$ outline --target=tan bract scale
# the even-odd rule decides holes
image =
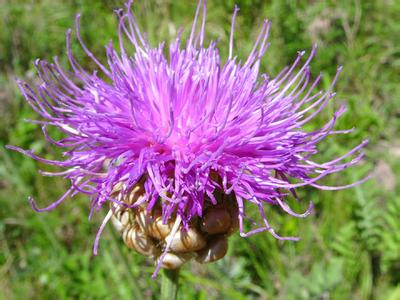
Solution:
[[[122,234],[122,237],[126,245],[130,248],[135,250],[139,253],[145,256],[155,256],[159,255],[159,251],[154,242],[150,237],[141,231],[138,227],[134,225],[130,225],[125,228]]]
[[[167,253],[164,258],[162,262],[161,267],[167,269],[176,269],[180,267],[194,256],[186,254],[181,254]]]
[[[178,231],[175,235],[171,237],[172,241],[170,247],[171,251],[175,252],[180,253],[190,252],[200,250],[206,246],[206,241],[202,236],[197,230],[193,228],[189,228],[188,230],[182,230]]]
[[[163,224],[161,216],[157,213],[151,215],[144,209],[139,208],[135,215],[135,220],[139,225],[142,229],[145,232],[152,237],[160,240],[164,239],[168,236],[171,231],[172,227],[172,223],[168,222],[167,224]]]

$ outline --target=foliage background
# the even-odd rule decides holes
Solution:
[[[207,24],[208,40],[220,38],[222,55],[227,53],[231,15],[235,2],[241,7],[235,39],[237,55],[243,58],[248,54],[264,17],[272,20],[271,46],[263,62],[264,71],[274,75],[293,59],[298,50],[309,50],[312,43],[318,43],[319,51],[312,65],[313,74],[324,71],[323,88],[328,85],[338,65],[344,65],[344,71],[336,88],[338,96],[313,124],[316,129],[340,102],[347,101],[349,110],[338,124],[338,128],[358,128],[355,132],[347,136],[328,139],[321,144],[321,160],[340,154],[365,138],[370,139],[365,162],[359,167],[329,178],[327,184],[349,183],[371,172],[375,175],[372,180],[354,189],[336,192],[322,192],[307,188],[299,191],[305,203],[296,209],[304,209],[309,199],[316,203],[315,213],[304,220],[296,219],[270,208],[272,222],[280,234],[294,234],[302,237],[299,243],[279,242],[266,233],[246,239],[235,236],[231,238],[229,254],[222,260],[212,265],[187,264],[182,272],[181,299],[400,299],[400,187],[398,183],[400,176],[400,48],[398,36],[400,29],[400,2],[393,0],[317,1],[241,0],[209,1]],[[33,62],[36,58],[50,59],[56,54],[67,67],[64,48],[66,28],[73,26],[75,13],[82,13],[82,28],[84,39],[98,57],[103,57],[105,44],[111,39],[116,40],[116,18],[112,10],[123,5],[122,1],[58,0],[0,0],[0,298],[9,299],[158,299],[159,281],[150,279],[153,266],[125,248],[110,225],[103,234],[99,257],[93,257],[91,251],[95,233],[104,215],[99,213],[90,223],[87,219],[89,204],[84,197],[69,201],[51,213],[37,214],[32,211],[26,200],[32,194],[43,207],[64,191],[68,183],[58,179],[49,179],[38,176],[37,169],[45,166],[28,158],[5,150],[4,145],[11,144],[34,149],[44,157],[60,157],[60,152],[45,143],[39,127],[26,123],[24,119],[36,117],[17,90],[14,78],[20,77],[32,82],[36,80]],[[196,5],[195,1],[151,0],[138,0],[134,7],[138,20],[152,42],[171,39],[179,26],[190,27]],[[74,50],[85,67],[95,68],[75,41]]]

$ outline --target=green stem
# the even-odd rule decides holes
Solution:
[[[175,300],[177,299],[179,284],[178,286],[179,276],[179,272],[180,268],[173,270],[168,270],[166,269],[162,270],[161,294],[161,300]]]

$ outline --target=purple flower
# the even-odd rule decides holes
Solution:
[[[42,121],[31,121],[40,125],[47,140],[64,151],[64,160],[59,161],[40,158],[31,151],[9,146],[13,149],[44,163],[61,167],[64,171],[57,173],[41,172],[42,175],[61,176],[70,180],[71,186],[61,198],[45,208],[38,208],[30,198],[33,209],[40,212],[54,209],[67,198],[83,192],[89,196],[93,210],[99,210],[106,202],[128,206],[111,195],[117,183],[123,183],[121,195],[126,196],[139,181],[143,182],[146,196],[132,206],[146,204],[149,211],[160,200],[164,222],[174,217],[186,227],[192,218],[202,216],[205,205],[217,204],[219,194],[234,194],[239,210],[240,235],[244,237],[262,231],[268,231],[278,239],[296,240],[295,237],[279,237],[270,226],[264,210],[266,204],[278,206],[291,215],[304,218],[312,211],[312,203],[304,214],[295,213],[285,202],[286,197],[292,195],[296,198],[295,188],[309,186],[325,190],[335,190],[353,186],[364,180],[346,186],[332,187],[320,185],[318,181],[328,175],[338,172],[359,162],[363,156],[361,149],[368,141],[363,142],[344,155],[327,162],[319,163],[311,159],[318,152],[316,145],[328,135],[348,133],[352,130],[333,131],[334,124],[346,109],[341,106],[322,128],[307,133],[302,126],[312,120],[335,96],[332,89],[340,72],[339,68],[330,88],[326,92],[314,91],[321,77],[312,78],[309,65],[316,51],[314,46],[305,62],[300,63],[305,52],[299,52],[293,63],[274,78],[259,73],[260,61],[268,47],[269,22],[265,21],[251,52],[244,62],[233,55],[233,37],[237,6],[233,14],[228,58],[221,60],[216,42],[204,45],[206,6],[205,1],[200,0],[189,38],[183,47],[180,35],[166,47],[164,42],[152,49],[140,30],[131,11],[131,2],[118,12],[119,50],[110,45],[106,47],[107,64],[103,65],[84,44],[79,33],[79,14],[76,19],[76,34],[87,55],[97,64],[101,74],[86,71],[75,59],[70,48],[71,30],[66,31],[67,54],[73,72],[62,70],[56,57],[53,63],[37,60],[35,64],[42,82],[34,89],[22,81],[17,81],[22,93],[34,110],[42,117]],[[245,204],[259,208],[263,224],[249,232],[244,232],[243,221],[246,215]],[[48,126],[56,126],[66,137],[57,141],[50,137],[47,130]],[[132,54],[125,49],[124,41],[129,41],[136,50]],[[110,212],[102,225],[95,242],[95,254],[100,233],[109,218]],[[203,12],[199,33],[197,24],[201,8]],[[352,155],[352,161],[344,160]]]

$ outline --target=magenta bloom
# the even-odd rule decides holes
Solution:
[[[21,80],[18,84],[25,98],[43,120],[31,122],[41,124],[46,139],[56,146],[65,149],[63,161],[57,161],[40,158],[31,151],[8,146],[39,161],[63,168],[61,173],[42,172],[40,174],[62,176],[71,181],[71,187],[61,198],[45,208],[37,208],[34,201],[29,200],[36,211],[50,211],[68,198],[82,192],[90,197],[92,210],[98,210],[109,200],[116,205],[128,205],[112,197],[112,190],[117,183],[124,183],[122,193],[127,194],[140,180],[144,180],[145,196],[137,205],[147,203],[148,210],[152,209],[157,201],[161,201],[165,222],[173,216],[179,218],[185,227],[192,218],[202,215],[204,206],[218,203],[218,193],[234,195],[239,209],[240,235],[245,236],[266,230],[279,239],[297,239],[278,236],[270,226],[265,213],[265,204],[276,205],[291,215],[304,218],[311,212],[312,206],[303,214],[294,213],[285,202],[287,196],[296,196],[295,189],[304,185],[326,190],[348,188],[360,182],[334,188],[318,184],[319,180],[330,174],[338,172],[359,162],[363,155],[361,149],[367,142],[363,142],[343,156],[324,163],[313,162],[312,158],[317,152],[317,144],[327,136],[351,131],[333,131],[334,123],[344,111],[344,106],[335,112],[331,120],[318,130],[307,132],[302,127],[314,118],[334,96],[332,89],[340,71],[340,67],[331,86],[326,92],[314,91],[321,77],[312,78],[309,65],[315,53],[315,46],[305,62],[301,62],[305,52],[299,52],[292,65],[287,67],[275,78],[259,73],[260,62],[268,46],[269,22],[265,21],[253,49],[246,60],[241,60],[233,55],[233,34],[237,8],[233,14],[228,59],[220,57],[216,42],[205,44],[204,39],[206,1],[200,0],[190,35],[183,47],[180,35],[166,47],[164,42],[152,49],[138,27],[128,3],[125,11],[119,11],[119,50],[110,45],[106,49],[107,65],[101,64],[86,47],[79,34],[79,15],[76,20],[76,34],[87,55],[98,65],[100,73],[85,71],[75,59],[70,48],[71,30],[67,32],[67,53],[72,71],[63,71],[55,57],[54,63],[36,60],[36,66],[42,82],[34,89]],[[262,223],[248,233],[244,231],[243,222],[246,205],[256,205],[260,211]],[[66,137],[58,141],[52,140],[47,131],[48,126],[56,126]],[[131,53],[125,49],[124,42],[129,41],[136,50]],[[201,25],[197,26],[200,9],[203,9]],[[344,160],[352,155],[352,161]]]

